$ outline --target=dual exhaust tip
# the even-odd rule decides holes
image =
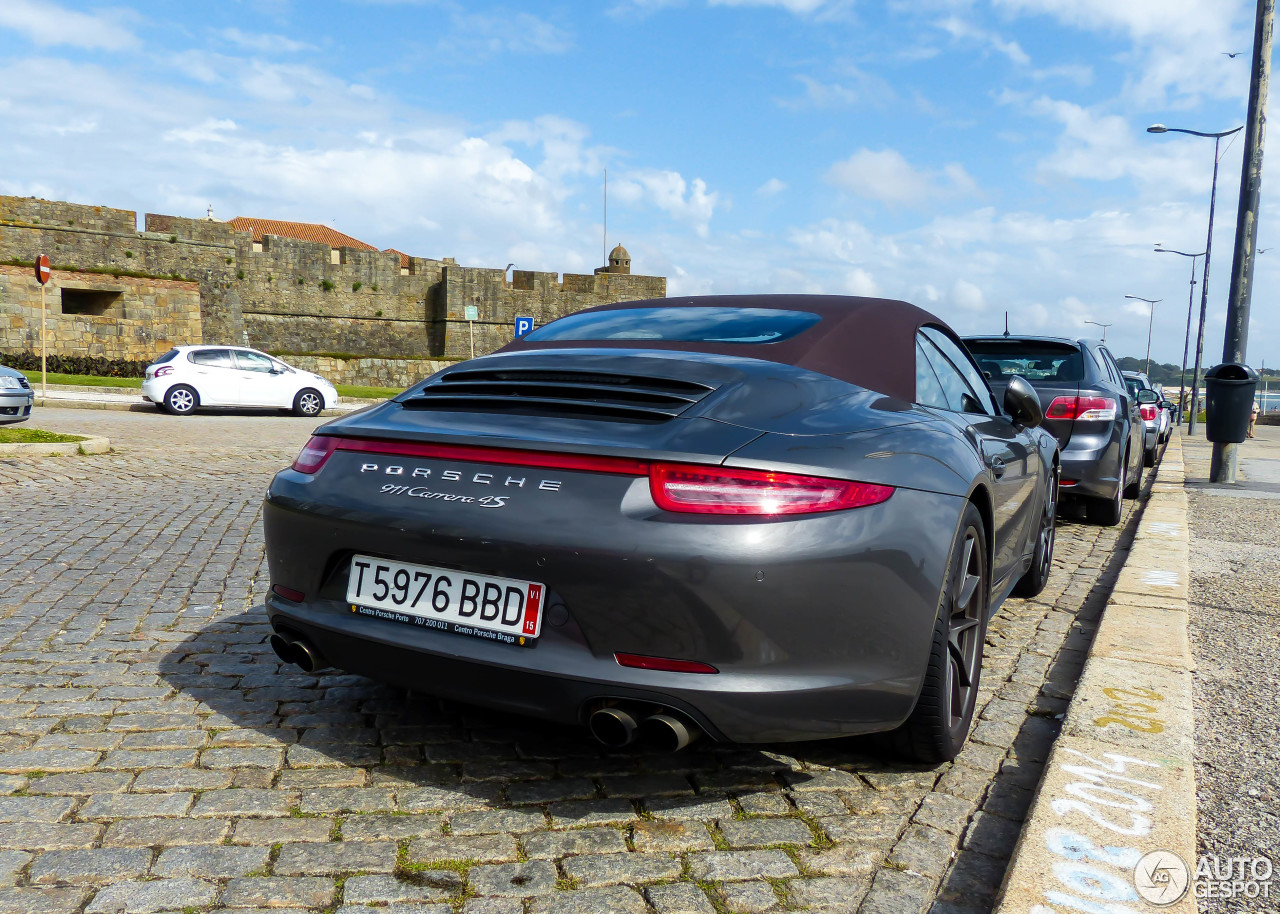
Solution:
[[[310,673],[323,668],[327,665],[317,650],[306,640],[288,633],[273,633],[268,642],[275,653],[283,662],[295,665],[305,672]]]
[[[660,752],[675,752],[683,749],[699,737],[701,732],[695,725],[673,712],[664,709],[647,715],[614,705],[596,710],[589,716],[588,725],[593,736],[604,746],[615,749],[624,747],[638,741]]]
[[[604,746],[615,749],[622,748],[638,741],[660,752],[678,752],[696,740],[701,733],[697,726],[672,711],[661,709],[654,714],[613,706],[596,709],[589,717],[588,724],[591,734]],[[282,662],[293,664],[309,674],[328,666],[316,648],[303,638],[287,632],[277,632],[270,636],[269,645]]]

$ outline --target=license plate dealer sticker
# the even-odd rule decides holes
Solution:
[[[454,632],[529,647],[540,634],[545,589],[543,584],[459,572],[454,570],[393,561],[357,554],[352,560],[346,598],[353,612],[372,617]]]

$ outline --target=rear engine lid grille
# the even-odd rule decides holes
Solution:
[[[435,378],[415,395],[400,402],[404,408],[418,410],[450,410],[638,422],[662,422],[679,415],[714,391],[716,387],[697,382],[641,375],[592,371],[487,368],[456,370]]]

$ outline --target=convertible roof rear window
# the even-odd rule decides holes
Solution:
[[[532,342],[602,340],[620,340],[721,343],[734,344],[767,344],[789,339],[821,322],[820,315],[801,311],[754,308],[708,307],[657,307],[585,312],[559,319],[526,335],[523,339]]]
[[[987,379],[999,381],[1018,374],[1031,382],[1079,382],[1083,376],[1083,360],[1079,348],[1073,344],[1034,340],[979,340],[969,339],[964,342]]]

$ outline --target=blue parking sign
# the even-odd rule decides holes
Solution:
[[[518,338],[530,332],[534,329],[534,319],[530,316],[515,316],[515,337]]]

